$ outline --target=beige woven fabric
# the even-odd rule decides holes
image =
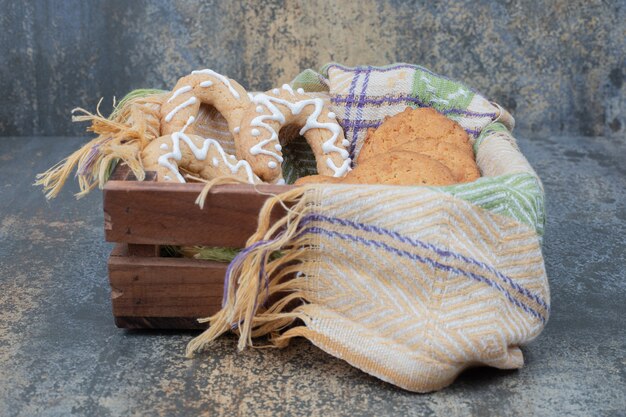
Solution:
[[[268,335],[275,346],[284,346],[293,337],[305,337],[324,350],[377,377],[411,391],[428,392],[449,385],[460,372],[470,366],[485,365],[506,369],[520,368],[524,360],[519,346],[534,339],[544,327],[549,317],[549,289],[540,246],[544,223],[543,188],[533,169],[520,152],[510,132],[514,122],[508,113],[464,86],[416,66],[401,64],[385,67],[346,68],[332,63],[319,74],[309,71],[296,78],[295,84],[310,91],[327,92],[356,156],[367,128],[379,125],[385,116],[404,109],[408,105],[430,105],[459,122],[472,138],[482,178],[472,183],[445,187],[413,187],[342,185],[308,185],[269,199],[261,214],[257,233],[251,237],[245,250],[233,260],[227,273],[224,309],[208,320],[212,326],[188,345],[188,354],[201,349],[224,332],[235,329],[240,333],[239,349],[253,344],[253,337]],[[289,214],[274,224],[270,224],[270,213],[276,204],[289,204]],[[289,328],[299,319],[305,324]]]

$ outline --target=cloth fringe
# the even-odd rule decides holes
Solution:
[[[258,229],[249,239],[244,250],[236,256],[227,269],[224,286],[223,307],[219,312],[208,318],[199,319],[200,323],[210,323],[210,328],[187,344],[186,357],[192,357],[194,353],[204,350],[212,341],[229,330],[237,330],[239,334],[238,350],[242,350],[248,346],[254,346],[252,338],[269,335],[271,346],[281,347],[286,345],[291,337],[297,336],[297,332],[290,332],[280,335],[280,331],[302,317],[298,310],[289,311],[285,309],[295,301],[304,302],[310,301],[306,289],[307,283],[306,276],[314,273],[315,265],[310,249],[315,244],[312,235],[300,235],[300,221],[311,209],[311,196],[316,188],[308,186],[294,189],[268,199],[260,212]],[[270,224],[272,210],[279,204],[286,208],[287,214],[274,224]],[[277,251],[284,251],[282,256],[271,260]]]
[[[140,157],[141,150],[152,140],[160,135],[159,113],[161,104],[167,96],[160,90],[137,90],[127,95],[116,107],[108,119],[100,113],[98,104],[95,115],[81,108],[77,108],[72,111],[74,122],[91,122],[86,130],[97,134],[98,136],[46,171],[37,175],[34,185],[42,186],[48,200],[56,197],[75,168],[80,190],[75,197],[81,198],[97,186],[102,188],[116,165],[120,161],[128,165],[138,180],[144,180],[145,174]]]

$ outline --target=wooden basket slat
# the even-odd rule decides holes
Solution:
[[[200,209],[194,202],[202,189],[203,184],[177,184],[131,181],[109,181],[104,189],[105,238],[111,242],[156,245],[199,245],[229,247],[244,247],[247,240],[256,230],[259,212],[266,200],[273,194],[278,194],[287,190],[291,186],[261,185],[257,186],[258,193],[252,185],[228,185],[216,186],[208,195],[204,209]],[[285,214],[281,206],[273,212],[273,221]]]
[[[197,245],[241,248],[256,230],[259,212],[270,195],[287,191],[291,186],[260,185],[256,187],[249,185],[230,185],[216,186],[208,196],[203,210],[194,203],[204,184],[174,184],[157,182],[154,173],[146,172],[146,180],[138,182],[127,167],[121,163],[114,171],[104,188],[103,202],[106,241],[116,242],[108,262],[109,277],[112,293],[112,307],[116,326],[130,329],[201,329],[207,326],[197,322],[197,318],[210,316],[221,309],[224,277],[228,264],[187,258],[160,257],[160,245]],[[284,209],[278,206],[272,214],[273,221],[284,215]]]
[[[112,290],[112,300],[113,314],[116,318],[125,317],[125,320],[116,320],[117,326],[133,328],[149,327],[158,328],[169,328],[174,325],[178,328],[199,328],[194,321],[166,319],[193,319],[209,316],[219,311],[221,306],[224,276],[228,264],[184,258],[135,257],[129,256],[126,244],[117,244],[108,261],[109,279]],[[156,318],[146,321],[141,318]]]

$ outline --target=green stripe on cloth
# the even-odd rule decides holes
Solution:
[[[475,154],[484,140],[490,135],[494,133],[506,133],[510,134],[510,132],[503,123],[497,122],[493,122],[488,125],[482,130],[480,135],[477,138],[474,143],[474,148]]]
[[[521,173],[495,177],[483,177],[473,182],[443,187],[431,187],[453,195],[489,211],[510,217],[534,228],[539,236],[543,236],[545,223],[544,197],[540,182],[536,176],[528,173]]]
[[[423,70],[416,69],[413,80],[412,95],[421,101],[431,104],[434,109],[441,111],[450,108],[458,108],[467,109],[471,101],[475,94],[467,87],[461,83],[444,78]]]
[[[301,88],[308,92],[328,92],[328,86],[322,82],[322,78],[320,74],[310,69],[306,69],[295,77],[291,84],[294,89]]]

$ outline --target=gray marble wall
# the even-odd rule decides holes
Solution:
[[[198,67],[209,67],[235,78],[248,88],[262,90],[290,80],[302,69],[334,61],[346,64],[383,64],[396,61],[413,62],[468,83],[513,112],[523,134],[570,134],[624,136],[626,33],[626,1],[614,0],[426,1],[405,2],[389,0],[338,1],[307,1],[275,0],[259,2],[203,1],[22,1],[0,0],[0,135],[77,135],[85,128],[70,123],[70,110],[77,106],[94,109],[99,97],[104,97],[103,111],[110,109],[111,98],[141,87],[171,88],[178,77]]]

